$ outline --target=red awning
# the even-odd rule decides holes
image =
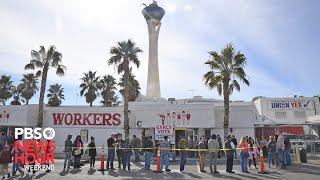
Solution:
[[[304,135],[304,131],[303,126],[280,126],[282,127],[278,127],[278,130],[282,131],[284,133],[291,134],[300,135]]]

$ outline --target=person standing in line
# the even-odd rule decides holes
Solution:
[[[199,149],[198,144],[199,146],[199,143],[198,138],[195,138],[194,143],[195,141],[193,148],[195,149]],[[200,157],[199,156],[199,151],[195,151],[194,156],[196,158]]]
[[[97,154],[95,142],[95,139],[92,135],[91,137],[91,141],[89,145],[88,144],[89,149],[90,163],[90,169],[94,168],[95,166],[95,158]]]
[[[267,142],[265,138],[264,137],[263,135],[260,142],[260,146],[264,147],[263,148],[263,156],[266,157],[267,155]],[[257,143],[258,145],[258,142]]]
[[[235,135],[232,135],[232,139],[231,140],[233,143],[236,148],[237,146],[237,138],[236,140]],[[237,149],[234,150],[234,156],[236,160],[237,158]]]
[[[251,138],[249,141],[249,147],[250,145],[249,154],[249,166],[251,170],[251,163],[253,162],[255,170],[256,169],[258,169],[256,165],[256,159],[259,153],[259,152],[255,143],[253,139]]]
[[[139,139],[135,136],[137,135],[133,135],[132,143],[133,149],[134,147],[135,162],[141,163],[140,162],[139,149],[137,149],[141,147],[141,139],[139,142]]]
[[[204,170],[205,164],[205,159],[206,151],[203,151],[206,149],[204,141],[205,141],[205,137],[203,136],[201,136],[200,139],[199,145],[198,145],[200,152],[199,151],[200,157],[200,172],[205,172],[203,173],[207,172]]]
[[[125,141],[124,141],[122,146],[124,149],[123,148],[124,158],[123,164],[123,168],[125,171],[127,166],[129,172],[130,170],[131,172],[130,165],[130,160],[132,153],[132,147],[133,147],[130,141],[129,137],[127,137]]]
[[[0,152],[2,152],[4,148],[4,147],[6,144],[7,139],[6,134],[5,132],[1,130],[0,135]]]
[[[13,148],[15,140],[14,137],[13,131],[10,131],[7,137],[7,146],[8,144],[10,148],[9,151],[11,152]]]
[[[115,147],[118,145],[115,140],[115,133],[113,133],[115,132],[111,133],[111,137],[107,140],[108,152],[107,164],[106,167],[108,172],[109,168],[110,166],[110,170],[115,170],[113,166],[113,163],[115,155]]]
[[[249,148],[247,141],[247,138],[243,136],[242,136],[239,142],[240,154],[240,163],[242,171],[242,172],[249,173],[248,170],[248,159],[249,155],[248,150],[249,152],[248,148]]]
[[[219,144],[219,150],[220,148],[221,150],[223,146],[222,145],[222,141],[220,136],[218,134],[217,136],[217,140]],[[220,150],[218,152],[218,158],[221,158],[221,155],[222,151]]]
[[[151,135],[146,142],[145,148],[146,146],[145,157],[145,170],[150,170],[150,166],[152,153],[153,149],[152,150],[153,146],[152,137]]]
[[[233,164],[234,152],[233,147],[234,149],[234,145],[231,140],[231,135],[227,135],[225,143],[225,148],[230,150],[226,150],[227,163],[226,166],[226,172],[231,173],[235,173],[233,170],[232,172],[233,168]]]
[[[211,173],[220,173],[217,170],[217,157],[219,149],[220,149],[218,141],[215,139],[217,138],[215,134],[214,133],[211,137],[211,138],[208,142],[208,146],[210,158],[210,169]],[[212,169],[212,162],[213,160],[214,168],[214,172]]]
[[[274,162],[276,151],[276,144],[274,136],[270,136],[268,146],[268,166],[270,169],[270,164],[272,161],[272,165],[275,166]]]
[[[21,157],[23,153],[21,149],[19,147],[17,151],[16,151],[14,147],[11,152],[12,158],[13,156],[12,169],[12,176],[15,176],[16,175],[16,171],[19,171],[21,175],[22,178],[24,175],[24,171],[20,168],[21,160],[22,159],[18,159],[16,163],[16,157]],[[19,144],[22,144],[22,142],[19,137]]]
[[[118,161],[118,169],[121,169],[121,163],[123,166],[124,169],[124,152],[122,148],[123,144],[124,144],[124,140],[122,138],[122,134],[120,133],[118,133],[118,139],[116,140],[117,146],[117,151],[116,149]]]
[[[284,150],[285,158],[285,164],[287,165],[291,165],[291,160],[290,153],[291,147],[291,143],[289,139],[290,138],[285,137],[284,141],[285,147],[285,152]]]
[[[164,140],[160,143],[160,151],[161,149],[160,153],[161,163],[160,162],[161,166],[161,173],[164,165],[165,165],[165,170],[166,172],[170,172],[171,170],[169,168],[169,153],[170,145],[168,141],[168,136],[164,136]]]
[[[83,144],[81,138],[80,134],[79,136],[78,134],[75,140],[73,145],[74,147],[73,151],[74,159],[74,168],[80,168],[81,164],[80,166],[80,161],[81,157],[83,154]]]
[[[283,169],[286,169],[285,157],[284,154],[285,146],[284,141],[284,137],[282,136],[282,132],[280,131],[278,131],[278,142],[277,140],[278,149],[280,160],[280,161],[282,164],[283,165],[279,168]]]
[[[10,174],[8,168],[9,163],[12,163],[12,156],[10,151],[9,150],[10,148],[7,144],[6,146],[5,144],[4,149],[0,154],[1,154],[0,158],[0,162],[2,171],[2,175],[3,175],[2,179],[5,179],[5,173],[7,173],[7,178],[10,178]]]
[[[194,147],[194,143],[193,136],[191,135],[189,136],[188,147],[189,149],[193,149]],[[189,151],[189,153],[188,153],[190,158],[193,158],[194,156],[194,151]]]
[[[68,134],[67,139],[65,142],[65,147],[64,151],[65,155],[64,163],[64,167],[63,171],[67,170],[66,169],[66,166],[68,171],[70,168],[70,163],[71,159],[72,151],[73,144],[71,140],[72,136],[71,134]]]
[[[186,160],[187,152],[185,151],[186,149],[186,140],[184,138],[180,138],[182,139],[179,141],[179,148],[181,149],[180,152],[181,157],[180,166],[180,172],[185,172],[184,166],[185,168]]]
[[[277,144],[278,140],[278,135],[277,134],[273,137],[275,137],[276,146],[276,150],[275,159],[274,157],[275,161],[276,167],[278,167],[280,163],[280,160],[278,148],[278,142]]]

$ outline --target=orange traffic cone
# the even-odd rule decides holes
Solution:
[[[106,169],[104,167],[104,144],[102,147],[101,159],[101,163],[100,168],[98,171],[106,171]]]
[[[162,170],[160,168],[160,160],[161,162],[160,157],[160,147],[158,147],[157,152],[157,170],[153,172],[160,173],[161,173]]]
[[[260,146],[260,171],[257,173],[262,174],[268,174],[265,170],[264,163],[263,148],[263,146]]]

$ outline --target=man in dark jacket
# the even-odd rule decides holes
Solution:
[[[68,134],[67,139],[65,142],[65,147],[64,151],[65,155],[64,166],[63,172],[64,171],[66,170],[66,166],[67,166],[67,170],[71,169],[70,168],[70,163],[71,159],[72,151],[73,144],[71,140],[72,136],[71,134]],[[68,162],[68,166],[67,164]]]
[[[146,140],[145,147],[148,148],[145,152],[145,170],[150,170],[150,165],[153,148],[152,136],[150,136],[147,141]]]
[[[236,148],[237,146],[237,138],[236,140],[235,135],[232,135],[232,139],[231,140],[233,143]],[[234,150],[234,154],[236,160],[237,158],[237,150]]]
[[[227,163],[226,168],[226,172],[231,173],[235,173],[233,170],[232,172],[233,166],[234,150],[226,150]],[[231,138],[230,134],[229,136],[228,134],[225,142],[225,149],[231,149],[233,148],[231,144],[232,143]]]
[[[91,137],[91,141],[89,145],[88,144],[89,149],[90,163],[90,169],[94,168],[95,164],[95,158],[97,154],[95,143],[95,139],[92,135]]]
[[[123,168],[125,168],[124,159],[125,158],[124,155],[123,149],[120,148],[123,148],[124,140],[122,138],[122,134],[120,133],[118,133],[118,138],[116,142],[118,143],[117,150],[118,166],[119,169],[121,169],[121,163],[123,166]]]
[[[217,140],[219,144],[220,149],[222,149],[223,145],[222,147],[222,141],[220,136],[218,134],[217,136]],[[218,158],[221,158],[222,150],[219,150],[218,153]]]

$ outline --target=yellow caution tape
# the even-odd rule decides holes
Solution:
[[[160,150],[178,151],[214,151],[223,150],[227,151],[232,150],[243,150],[248,148],[230,148],[214,149],[191,149],[185,148],[187,149],[171,148],[160,148]],[[105,147],[82,147],[79,149],[112,149],[123,150],[127,149],[136,150],[147,150],[158,149],[158,147],[146,148],[121,148]],[[66,148],[66,147],[62,146],[56,146],[56,148]],[[68,147],[69,148],[79,148],[77,147]]]

